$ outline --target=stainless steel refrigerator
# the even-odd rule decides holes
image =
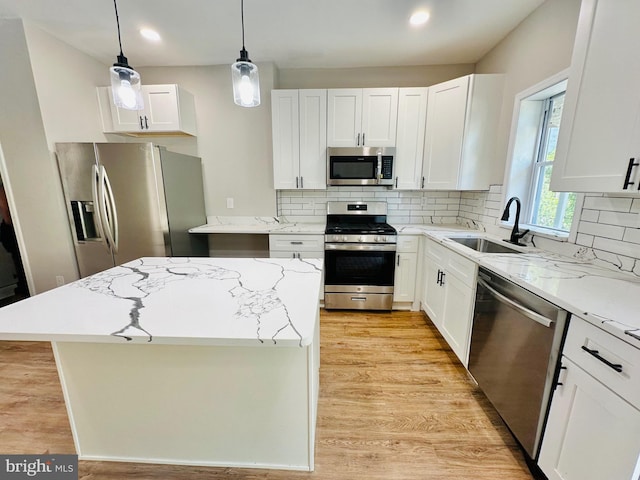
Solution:
[[[187,229],[206,223],[201,162],[200,158],[171,152],[150,143],[57,143],[56,152],[80,275],[84,277],[140,257],[149,256],[208,256],[207,235],[190,235]]]

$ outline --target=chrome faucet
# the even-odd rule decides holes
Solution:
[[[521,208],[521,202],[519,198],[514,196],[509,199],[506,205],[505,209],[501,218],[502,221],[507,221],[509,218],[509,209],[513,201],[517,202],[516,203],[516,214],[514,223],[510,238],[509,240],[504,240],[516,245],[526,246],[518,241],[525,236],[529,232],[528,228],[522,232],[519,231],[519,220]]]

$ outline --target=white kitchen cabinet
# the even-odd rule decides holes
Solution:
[[[640,479],[640,391],[636,386],[640,375],[640,350],[577,317],[572,315],[563,351],[562,368],[552,401],[539,457],[538,464],[549,480],[567,480]],[[603,359],[614,365],[606,365]],[[583,347],[588,348],[592,353],[587,352]]]
[[[638,191],[640,186],[640,70],[640,58],[637,53],[637,26],[640,15],[640,3],[636,0],[621,0],[613,2],[601,0],[583,0],[579,18],[561,124],[551,182],[551,189],[555,191],[594,192],[609,192]]]
[[[503,76],[498,74],[472,74],[429,87],[421,187],[428,190],[485,190],[489,188],[493,171],[492,166],[495,156],[495,138],[501,107],[503,88]]]
[[[398,110],[396,144],[396,153],[394,161],[395,179],[394,188],[400,190],[417,190],[421,188],[422,168],[424,147],[425,127],[427,110],[428,88],[400,88],[398,96]]]
[[[272,122],[274,189],[326,189],[326,113],[327,107],[326,90],[272,90]]]
[[[370,88],[366,89],[328,89],[327,142],[328,147],[354,147],[358,146],[389,147],[395,146],[396,138],[398,99],[398,88]]]
[[[394,302],[413,302],[415,298],[418,252],[418,248],[420,240],[419,236],[398,235],[397,240],[397,244],[396,261],[394,283]]]
[[[467,367],[470,341],[470,335],[473,317],[473,308],[475,300],[475,286],[477,271],[477,266],[474,262],[426,238],[423,259],[423,269],[424,275],[423,284],[422,307],[462,363]]]
[[[165,134],[170,135],[182,135],[195,136],[197,132],[196,124],[195,103],[193,95],[179,86],[174,84],[165,85],[145,85],[141,86],[145,109],[137,111],[128,110],[116,107],[112,100],[111,87],[98,87],[98,97],[103,125],[103,132],[108,133],[120,133],[137,136]]]

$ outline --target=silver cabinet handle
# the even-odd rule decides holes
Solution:
[[[301,241],[290,241],[290,244],[293,245],[303,245],[303,242]]]
[[[351,300],[354,301],[365,301],[367,300],[366,297],[351,297]]]
[[[360,144],[360,133],[358,133],[357,136],[357,146],[361,145]]]
[[[550,327],[555,322],[519,304],[498,292],[490,286],[489,286],[487,282],[480,278],[478,278],[478,284],[485,288],[495,297],[501,302],[510,306],[521,313],[528,318],[546,327]]]
[[[301,175],[300,180],[300,188],[304,188],[303,183],[303,178]]]

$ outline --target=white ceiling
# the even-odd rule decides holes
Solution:
[[[315,68],[475,63],[545,0],[245,0],[245,43],[252,62],[273,62],[280,68]],[[124,53],[133,67],[156,66],[230,64],[238,57],[241,46],[240,0],[120,0],[118,4]],[[113,63],[119,51],[113,0],[0,0],[0,17],[21,17],[107,65]],[[419,7],[429,10],[432,18],[421,28],[409,27],[409,15]],[[140,27],[152,27],[162,35],[161,43],[151,44],[137,33]]]

